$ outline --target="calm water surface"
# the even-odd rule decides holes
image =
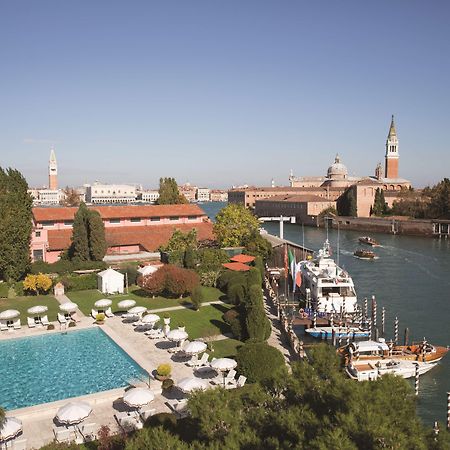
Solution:
[[[399,336],[402,341],[405,326],[410,328],[410,339],[421,340],[425,337],[430,342],[441,345],[450,345],[450,240],[390,235],[386,234],[369,233],[383,245],[373,250],[380,258],[372,261],[361,260],[352,256],[358,245],[358,238],[362,233],[351,231],[340,231],[340,265],[346,269],[353,278],[361,304],[364,297],[376,296],[380,321],[382,307],[386,307],[386,330],[388,339],[393,336],[393,322],[396,315],[399,319]],[[446,393],[450,391],[450,353],[435,368],[420,378],[420,393],[418,401],[418,411],[425,423],[430,424],[436,419],[445,424],[447,404]],[[304,241],[306,246],[315,250],[321,247],[326,237],[326,231],[322,229],[304,227]],[[300,244],[303,240],[301,226],[288,224],[284,228],[284,237]],[[208,214],[215,215],[225,204],[209,203],[202,206]],[[329,238],[333,248],[335,258],[337,258],[337,230],[329,230]],[[267,223],[263,226],[268,232],[278,235],[279,227],[274,223]]]

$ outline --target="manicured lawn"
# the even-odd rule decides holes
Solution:
[[[59,303],[53,296],[47,295],[39,295],[37,296],[23,296],[10,299],[0,299],[0,311],[8,309],[13,309],[17,310],[21,313],[20,317],[22,325],[27,325],[27,309],[33,306],[40,305],[48,306],[48,311],[47,313],[49,321],[56,321],[59,310]]]
[[[185,326],[190,340],[196,339],[201,337],[205,338],[211,336],[230,332],[229,326],[222,320],[222,316],[230,307],[229,305],[219,304],[201,307],[197,312],[191,309],[176,310],[165,313],[171,318],[171,329],[177,328],[182,322]]]
[[[235,339],[226,339],[222,340],[211,342],[212,347],[214,351],[207,351],[210,355],[216,358],[229,357],[233,358],[236,356],[238,348],[243,345],[243,342]]]
[[[190,297],[186,297],[181,299],[177,298],[149,297],[148,294],[137,286],[131,286],[128,294],[113,295],[108,296],[97,290],[71,291],[65,294],[74,302],[77,303],[81,311],[86,315],[90,315],[91,310],[94,306],[95,301],[104,298],[109,298],[113,301],[112,309],[113,313],[118,311],[117,303],[122,300],[127,299],[131,299],[135,300],[137,306],[143,306],[149,309],[157,309],[190,304]],[[203,287],[205,295],[205,301],[212,301],[217,300],[224,294],[217,288]]]

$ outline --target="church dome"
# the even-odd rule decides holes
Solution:
[[[336,155],[334,163],[329,167],[327,173],[327,177],[331,179],[343,179],[347,178],[348,172],[348,171],[345,165],[340,162],[340,158],[339,155]]]

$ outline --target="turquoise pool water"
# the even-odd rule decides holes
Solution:
[[[98,327],[93,329],[74,331],[0,341],[0,406],[8,410],[34,405],[126,386],[130,379],[145,376],[146,372]]]

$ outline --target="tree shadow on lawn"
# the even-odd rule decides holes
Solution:
[[[148,292],[141,288],[140,288],[131,292],[132,294],[142,298],[144,298],[150,301],[152,300],[161,299],[178,299],[178,297],[168,297],[156,296],[153,298],[151,294],[148,293]],[[192,303],[186,298],[182,298],[184,299],[179,299],[180,306],[181,305],[189,305]]]
[[[211,304],[210,306],[214,308],[223,313],[227,312],[230,308],[222,304]]]
[[[231,333],[231,330],[229,325],[222,321],[220,321],[216,319],[212,319],[211,318],[210,323],[219,329],[221,334],[224,334]]]

